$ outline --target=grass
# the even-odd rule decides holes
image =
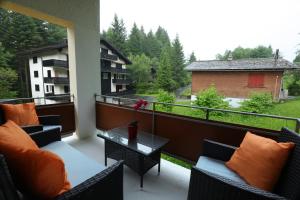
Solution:
[[[161,158],[171,162],[179,165],[188,169],[191,169],[193,165],[184,161],[177,159],[173,157],[169,156],[165,154],[161,154]]]

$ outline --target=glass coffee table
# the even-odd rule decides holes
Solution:
[[[168,143],[168,139],[153,135],[142,131],[138,131],[137,138],[132,140],[128,140],[128,133],[127,128],[117,128],[102,132],[96,135],[105,140],[105,165],[107,165],[107,158],[111,158],[117,160],[124,160],[124,164],[140,175],[140,187],[143,187],[143,178],[144,174],[148,171],[154,166],[158,164],[158,174],[160,171],[161,149]]]

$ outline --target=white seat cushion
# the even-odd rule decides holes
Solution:
[[[66,143],[61,141],[57,141],[49,144],[43,147],[42,148],[42,149],[47,150],[58,155],[59,156],[63,159],[67,173],[68,179],[73,187],[74,187],[97,174],[105,169],[106,167],[91,159]]]

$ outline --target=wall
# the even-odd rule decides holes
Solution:
[[[210,85],[214,84],[218,91],[223,95],[227,97],[242,98],[248,98],[250,93],[254,91],[257,92],[271,92],[274,96],[274,92],[277,97],[278,97],[281,86],[281,81],[283,72],[274,72],[270,71],[265,73],[264,80],[264,88],[248,88],[248,76],[250,72],[192,72],[192,93],[194,94],[209,87]],[[278,75],[277,91],[275,89],[276,79]]]
[[[99,0],[43,0],[36,1],[34,0],[5,0],[0,2],[0,7],[12,10],[27,15],[48,21],[52,23],[61,25],[67,27],[68,35],[69,60],[70,66],[70,85],[71,93],[74,94],[75,116],[77,135],[81,138],[87,137],[96,134],[95,118],[94,97],[95,93],[101,94],[100,67],[99,51],[100,35],[100,23],[99,16],[100,4]]]
[[[33,63],[33,58],[29,59],[29,63],[30,79],[31,83],[32,97],[44,97],[43,77],[42,66],[42,60],[39,56],[37,59],[37,63]],[[38,76],[36,79],[34,76],[34,71],[38,71]],[[35,89],[35,85],[39,85],[40,91],[36,91]]]

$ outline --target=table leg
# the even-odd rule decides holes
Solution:
[[[158,176],[160,174],[161,162],[161,160],[159,160],[158,167]]]
[[[143,188],[143,175],[141,175],[140,180],[140,187]]]
[[[105,166],[107,166],[107,149],[106,151],[107,145],[105,140],[105,147],[104,151],[106,152],[104,152],[105,158]]]
[[[105,166],[107,166],[107,155],[105,155]]]

